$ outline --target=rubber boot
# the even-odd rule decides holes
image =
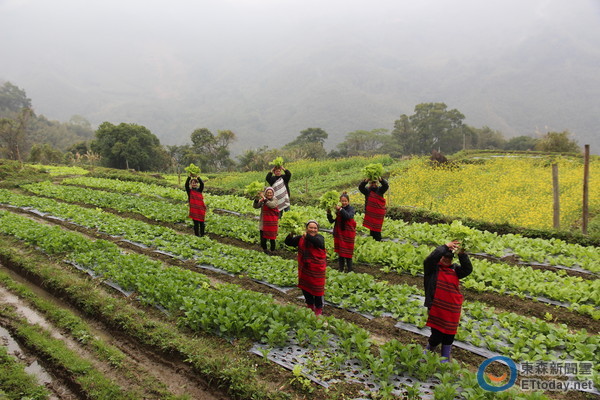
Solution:
[[[318,316],[322,315],[323,311],[323,308],[317,308],[315,307],[314,309],[316,317],[317,316]]]
[[[346,260],[347,272],[352,272],[353,270],[353,262],[352,258],[347,258]]]
[[[450,361],[451,356],[451,351],[452,345],[442,345],[441,352],[441,356],[446,358],[441,360],[441,363],[446,363]]]
[[[344,272],[344,259],[341,257],[339,257],[338,260],[338,267],[340,268],[338,268],[340,272]]]
[[[428,353],[426,352],[435,352],[435,350],[437,346],[433,346],[433,347],[428,343],[426,346],[424,351],[423,352],[424,355]]]
[[[306,306],[314,312],[316,311],[314,310],[316,310],[314,305],[312,304],[307,304]]]

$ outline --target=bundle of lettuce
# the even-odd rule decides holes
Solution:
[[[197,176],[199,175],[201,171],[199,167],[192,163],[187,167],[186,166],[185,171],[191,176]]]
[[[282,218],[279,222],[279,227],[282,232],[287,233],[291,233],[295,235],[301,235],[305,230],[306,217],[302,214],[298,212],[294,211],[288,211],[283,214]]]
[[[322,195],[319,200],[320,208],[324,209],[325,210],[333,209],[339,202],[339,194],[337,191],[331,190]]]
[[[451,223],[448,233],[452,240],[458,240],[460,243],[460,247],[465,251],[473,251],[474,244],[471,238],[473,233],[473,229],[467,226],[463,225],[461,221],[456,220]]]
[[[277,157],[272,161],[268,164],[271,165],[275,168],[280,168],[283,166],[284,162],[283,158],[281,157]]]
[[[363,169],[363,176],[366,178],[370,181],[377,181],[383,175],[384,171],[383,165],[380,163],[374,163],[366,165]]]
[[[254,181],[247,185],[244,190],[244,193],[252,197],[256,196],[258,193],[264,190],[264,185],[260,182],[258,181]]]

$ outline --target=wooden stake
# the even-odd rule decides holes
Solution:
[[[552,164],[553,189],[553,225],[555,229],[560,229],[560,196],[559,183],[558,164],[554,163],[556,164]]]
[[[583,212],[582,219],[582,233],[587,234],[588,221],[589,217],[589,180],[589,169],[590,149],[590,145],[586,144],[584,147],[584,168],[583,191],[583,203],[582,208]]]

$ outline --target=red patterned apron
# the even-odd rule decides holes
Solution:
[[[456,334],[458,328],[463,300],[463,296],[460,291],[458,278],[455,271],[451,268],[438,264],[439,268],[436,287],[426,326],[434,328],[445,334]]]
[[[316,248],[301,236],[298,246],[298,287],[314,296],[323,296],[324,292],[326,276],[326,253],[325,249]]]
[[[277,237],[278,230],[279,210],[276,208],[270,208],[265,203],[262,207],[262,237],[266,239],[271,239],[275,240]]]
[[[334,251],[341,257],[352,258],[354,249],[356,232],[356,223],[354,219],[344,220],[338,211],[333,231],[334,243]]]
[[[365,214],[363,222],[363,226],[367,228],[372,231],[381,232],[385,214],[386,212],[386,201],[384,197],[372,191],[370,192],[366,206]]]
[[[203,199],[203,194],[195,190],[191,189],[189,193],[190,194],[189,203],[190,208],[189,217],[196,221],[205,222],[206,206]]]

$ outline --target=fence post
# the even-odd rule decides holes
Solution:
[[[554,163],[552,166],[553,190],[553,225],[555,229],[560,229],[560,196],[559,183],[558,164]]]
[[[584,168],[583,191],[583,203],[582,208],[583,212],[582,219],[582,233],[587,234],[588,223],[589,215],[589,178],[589,167],[590,149],[590,145],[586,144],[584,147]]]

